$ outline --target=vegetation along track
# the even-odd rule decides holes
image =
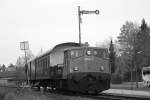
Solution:
[[[34,90],[36,89],[31,89],[35,94],[35,92],[38,93],[43,93],[43,94],[48,96],[52,94],[56,94],[64,96],[70,96],[84,98],[96,99],[101,100],[150,100],[150,98],[148,97],[134,96],[130,96],[124,95],[118,94],[120,95],[116,94],[104,93],[99,93],[98,95],[84,94],[76,93],[65,91],[50,91],[44,92],[44,91],[42,92]],[[17,92],[27,91],[25,90],[30,88],[21,88],[21,87],[19,88],[15,86],[0,86],[2,89],[2,87],[5,88],[10,88],[16,91]]]

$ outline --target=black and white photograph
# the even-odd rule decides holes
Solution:
[[[0,100],[150,100],[150,0],[0,0]]]

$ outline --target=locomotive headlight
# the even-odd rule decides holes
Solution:
[[[72,68],[75,70],[73,71],[78,71],[80,69],[77,67]]]
[[[100,66],[100,71],[103,71],[104,70],[104,66]]]
[[[92,52],[88,50],[87,53],[88,56],[92,54]]]

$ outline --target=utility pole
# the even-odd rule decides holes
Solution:
[[[80,10],[80,6],[78,6],[78,12],[79,26],[79,43],[81,46],[81,22],[82,24],[81,14],[99,14],[99,10],[92,11],[84,10]]]
[[[80,10],[80,6],[78,6],[78,15],[79,19],[78,17],[79,21],[79,43],[81,46],[81,25],[80,27],[81,21],[81,15]]]
[[[20,49],[23,50],[24,50],[25,54],[25,66],[27,77],[27,83],[30,84],[29,79],[29,72],[27,62],[27,56],[26,51],[29,50],[29,45],[28,41],[22,41],[24,42],[20,42]]]

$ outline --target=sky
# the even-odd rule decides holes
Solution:
[[[149,25],[150,19],[150,15],[149,11],[150,7],[150,0],[0,0],[0,64],[8,65],[11,63],[16,64],[17,58],[24,55],[24,52],[20,50],[20,42],[24,41],[28,41],[30,50],[36,55],[42,50],[43,52],[48,50],[60,43],[69,42],[78,42],[78,6],[80,6],[82,10],[91,10],[89,11],[99,10],[101,14],[97,15],[93,14],[82,15],[81,34],[82,42],[87,42],[93,46],[98,43],[100,43],[111,38],[115,39],[119,35],[121,26],[127,21],[131,21],[136,22],[140,24],[142,19],[145,18],[145,19]]]

